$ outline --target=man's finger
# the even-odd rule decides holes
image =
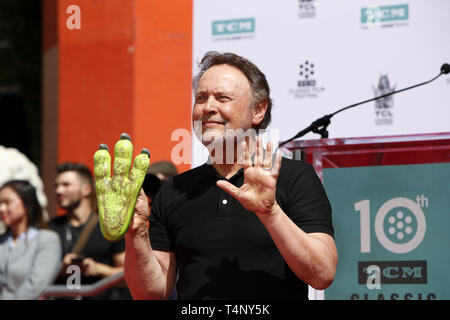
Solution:
[[[143,216],[144,218],[148,218],[150,209],[149,208],[148,203],[148,199],[143,189],[141,189],[137,199],[135,208],[134,213],[136,213]]]
[[[250,156],[249,146],[248,146],[247,142],[244,142],[245,146],[244,147],[245,160],[244,161],[244,170],[250,167],[252,167],[252,162]]]
[[[281,166],[282,159],[282,155],[277,153],[275,163],[272,169],[272,174],[274,177],[278,177],[280,168]]]
[[[272,142],[269,141],[267,144],[266,154],[265,155],[263,165],[264,168],[270,170],[272,166],[272,156],[273,158],[272,151]]]
[[[130,230],[135,230],[141,226],[142,224],[146,224],[148,229],[149,224],[149,220],[150,210],[147,197],[143,189],[141,189],[136,201],[136,203],[131,220],[130,225],[130,229],[129,227],[128,232],[130,232]]]
[[[237,163],[240,164],[245,165],[245,148],[246,144],[245,139],[238,143],[237,146]]]
[[[258,136],[256,140],[256,155],[254,165],[254,167],[261,167],[263,164],[263,152],[261,138]]]
[[[236,187],[232,184],[227,181],[223,180],[218,180],[217,182],[217,186],[232,196],[237,199],[238,194],[239,192],[239,188]]]

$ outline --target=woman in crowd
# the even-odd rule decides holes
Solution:
[[[0,239],[0,299],[37,299],[45,288],[55,280],[60,268],[61,256],[61,246],[58,236],[55,232],[48,229],[43,218],[42,211],[36,196],[36,192],[33,186],[26,181],[12,180],[0,187],[0,216],[8,230]]]

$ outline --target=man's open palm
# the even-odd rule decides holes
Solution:
[[[243,185],[239,188],[224,180],[218,180],[217,185],[239,201],[245,209],[253,212],[261,217],[270,213],[276,203],[276,185],[281,163],[281,155],[277,155],[273,165],[272,146],[272,142],[268,143],[265,157],[264,155],[261,140],[258,136],[256,147],[256,156],[253,164],[250,158],[249,148],[245,142],[244,161],[244,180]]]

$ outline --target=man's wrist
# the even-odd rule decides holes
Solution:
[[[257,215],[261,222],[266,226],[267,226],[273,223],[283,212],[281,208],[276,201],[273,206],[271,208],[264,212]]]

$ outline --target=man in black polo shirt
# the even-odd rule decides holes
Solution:
[[[264,153],[260,139],[248,134],[241,145],[230,133],[239,130],[263,129],[269,124],[272,106],[266,77],[252,62],[233,54],[210,52],[202,58],[200,74],[194,78],[195,101],[193,111],[193,122],[199,124],[196,134],[210,151],[210,162],[177,176],[165,183],[152,204],[149,233],[147,231],[148,203],[142,190],[137,201],[130,228],[125,237],[126,245],[125,277],[135,299],[165,299],[170,294],[178,274],[177,287],[178,299],[308,299],[308,284],[317,289],[326,289],[334,279],[337,261],[337,251],[334,243],[330,204],[321,183],[312,167],[306,163],[273,156],[271,142]],[[232,157],[228,156],[232,145]]]

